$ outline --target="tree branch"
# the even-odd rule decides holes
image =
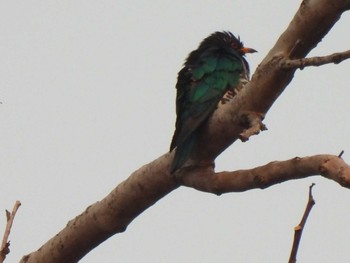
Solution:
[[[202,132],[201,137],[196,149],[192,155],[192,159],[186,164],[189,166],[194,165],[201,166],[212,164],[216,157],[240,137],[240,136],[247,128],[242,120],[242,116],[247,112],[254,112],[264,117],[270,108],[284,90],[292,80],[296,69],[283,69],[281,66],[281,61],[291,58],[296,59],[303,58],[319,43],[338,20],[343,12],[350,8],[350,0],[336,1],[319,0],[311,1],[303,1],[303,2],[286,30],[280,37],[274,46],[259,65],[252,77],[251,81],[228,103],[219,105],[218,109],[214,113],[208,124]]]
[[[242,119],[245,119],[241,122],[245,123],[249,127],[243,131],[239,136],[239,139],[243,142],[244,142],[248,141],[251,136],[259,134],[261,130],[262,131],[267,130],[267,128],[262,122],[264,116],[265,115],[254,112],[249,112],[247,113],[242,115]]]
[[[281,62],[281,68],[286,69],[296,69],[298,68],[302,70],[306,67],[311,66],[319,66],[332,63],[337,64],[338,64],[345,60],[350,58],[350,50],[342,52],[340,52],[331,54],[331,55],[319,57],[304,58],[296,59],[287,59]]]
[[[80,215],[68,222],[65,228],[48,241],[40,248],[37,251],[23,257],[20,262],[49,263],[70,263],[77,262],[92,249],[100,244],[114,234],[124,232],[129,224],[140,214],[146,209],[179,186],[175,179],[168,175],[169,166],[172,155],[168,153],[149,164],[142,167],[131,175],[102,200],[95,203],[90,206]]]
[[[279,62],[288,56],[294,58],[303,58],[315,47],[339,19],[342,13],[350,8],[350,0],[340,0],[336,1],[320,0],[308,1],[304,0],[295,16],[286,30],[259,66],[251,80],[232,102],[221,105],[214,113],[200,136],[198,144],[185,168],[181,170],[174,176],[170,176],[170,166],[174,152],[165,154],[154,161],[140,168],[111,192],[106,198],[92,205],[78,217],[69,222],[64,229],[35,252],[22,258],[21,262],[43,262],[47,263],[76,262],[95,247],[116,233],[123,232],[126,228],[137,216],[164,196],[178,187],[181,182],[190,178],[187,173],[194,173],[199,174],[205,170],[213,171],[212,166],[213,160],[236,140],[248,129],[241,120],[245,112],[254,112],[264,116],[277,98],[283,91],[293,78],[295,69],[282,69]],[[242,191],[258,187],[263,188],[275,183],[297,178],[293,174],[289,177],[276,173],[270,178],[267,172],[265,176],[253,175],[247,178],[239,177],[242,182],[238,191]],[[220,180],[231,182],[232,189],[238,185],[232,181],[234,176],[228,172],[216,173],[217,179],[213,181],[222,187],[210,187],[223,192],[227,192]],[[328,166],[321,174],[326,175],[328,170]],[[253,184],[249,186],[246,182],[250,179]],[[343,184],[348,185],[347,177]],[[254,177],[257,181],[253,181]]]
[[[213,169],[207,168],[187,170],[186,176],[181,177],[181,183],[186,186],[194,188],[201,191],[213,193],[219,195],[224,193],[245,191],[257,188],[264,189],[273,185],[290,180],[304,178],[312,176],[319,175],[337,182],[344,187],[350,188],[350,166],[337,156],[331,155],[317,155],[304,158],[297,157],[284,161],[274,161],[262,166],[246,170],[241,170],[230,172],[226,171],[215,173]]]
[[[309,197],[307,205],[303,216],[301,221],[298,226],[295,227],[294,237],[293,244],[289,260],[289,263],[296,263],[296,258],[301,238],[303,230],[307,220],[312,208],[315,204],[315,201],[312,195],[312,189],[315,184],[313,182],[309,188]]]
[[[6,214],[7,222],[3,238],[0,251],[0,262],[2,263],[5,259],[7,255],[10,251],[9,246],[10,246],[10,242],[8,240],[11,230],[14,219],[18,209],[19,208],[21,204],[20,201],[16,201],[16,202],[11,213],[10,212],[6,210]]]

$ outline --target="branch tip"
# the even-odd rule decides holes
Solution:
[[[341,158],[344,153],[344,150],[343,150],[339,153],[338,157]]]
[[[309,191],[312,196],[312,188],[317,184],[313,183],[309,186]]]
[[[315,201],[312,194],[312,189],[315,185],[315,183],[312,183],[309,187],[309,200],[308,202],[313,204],[311,205],[312,207],[315,203]],[[311,208],[310,209],[311,211]]]
[[[6,216],[7,223],[10,219],[10,215],[11,215],[9,211],[7,209],[5,210]]]
[[[296,262],[296,258],[298,251],[299,246],[302,235],[303,230],[311,210],[315,203],[315,202],[312,195],[312,189],[315,185],[315,183],[312,183],[309,187],[309,197],[304,214],[302,218],[300,223],[294,229],[294,238],[291,252],[290,257],[288,262],[290,263],[294,263]]]

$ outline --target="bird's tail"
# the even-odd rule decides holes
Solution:
[[[195,134],[192,134],[182,143],[176,147],[176,151],[171,165],[171,173],[173,173],[184,165],[193,149],[196,141],[196,137]]]

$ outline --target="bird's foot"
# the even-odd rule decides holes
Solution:
[[[232,100],[237,93],[236,90],[228,90],[224,95],[222,99],[221,98],[221,103],[224,104],[229,102],[232,101]]]

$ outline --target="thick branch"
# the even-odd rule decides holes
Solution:
[[[319,175],[337,182],[344,187],[350,188],[350,166],[337,156],[331,155],[318,155],[314,156],[302,158],[298,157],[285,161],[275,161],[262,166],[246,170],[241,170],[230,172],[227,171],[215,173],[213,169],[208,168],[198,169],[194,169],[186,173],[186,176],[182,177],[182,184],[186,186],[192,187],[198,190],[213,193],[218,195],[230,192],[239,192],[258,188],[263,189],[289,180],[298,179]]]
[[[297,59],[304,58],[323,38],[337,21],[340,17],[342,13],[350,8],[350,0],[342,1],[315,0],[313,1],[304,1],[286,30],[280,37],[273,48],[260,64],[253,75],[251,80],[234,98],[230,103],[223,104],[215,111],[206,128],[201,135],[201,139],[189,165],[196,164],[200,166],[212,163],[215,158],[235,141],[240,138],[240,136],[247,128],[242,122],[242,116],[247,112],[254,112],[264,117],[272,105],[294,77],[295,68],[285,69],[281,67],[281,61],[288,59]]]
[[[171,154],[166,154],[149,164],[142,167],[120,184],[108,195],[102,200],[90,206],[80,215],[68,223],[66,227],[35,252],[22,258],[20,262],[51,263],[64,263],[78,262],[84,255],[114,234],[124,232],[133,219],[164,196],[179,186],[168,174],[170,158]],[[163,161],[169,158],[168,162]]]
[[[319,57],[304,58],[298,59],[288,59],[284,61],[282,61],[281,66],[282,68],[287,69],[297,69],[295,68],[304,69],[305,67],[312,66],[319,66],[332,63],[337,64],[338,64],[345,60],[350,58],[350,50],[342,52],[340,52],[331,54],[331,55]]]
[[[245,112],[253,112],[264,116],[274,102],[293,78],[295,69],[286,70],[280,67],[280,61],[286,57],[295,58],[302,58],[316,46],[338,20],[343,12],[350,8],[350,0],[335,1],[321,0],[306,1],[305,0],[289,26],[260,65],[250,81],[245,87],[234,99],[234,103],[227,103],[218,108],[201,135],[198,145],[186,167],[176,176],[180,179],[197,170],[197,175],[204,169],[211,169],[210,165],[216,157],[238,138],[248,128],[243,125],[241,117]],[[92,205],[82,214],[73,220],[58,234],[45,244],[37,251],[23,258],[21,262],[43,262],[48,263],[59,262],[76,262],[92,249],[114,234],[124,231],[128,225],[141,213],[164,196],[179,186],[174,177],[170,176],[169,169],[173,156],[173,152],[165,154],[149,164],[142,167],[136,171],[116,188],[103,200]],[[250,175],[247,179],[240,176],[241,183],[236,191],[242,191],[258,187],[263,188],[273,184],[297,178],[280,175],[275,177]],[[232,176],[229,172],[217,173],[216,184],[221,180],[231,182],[232,188],[238,187],[232,180]],[[226,192],[234,189],[222,185],[221,192]],[[254,182],[254,178],[259,180]],[[253,184],[248,186],[248,182]]]

